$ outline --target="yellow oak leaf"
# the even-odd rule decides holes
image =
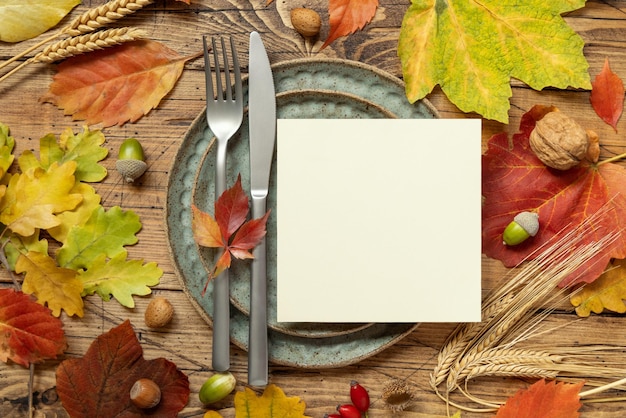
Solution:
[[[606,272],[593,282],[588,284],[581,288],[570,297],[571,304],[576,307],[576,312],[579,317],[587,317],[593,312],[599,315],[605,309],[618,313],[626,313],[626,305],[624,301],[626,298],[626,260],[617,260],[611,264]]]
[[[53,315],[58,317],[63,309],[70,316],[76,315],[82,318],[83,314],[83,301],[81,295],[83,288],[82,282],[78,279],[76,270],[59,267],[56,263],[48,254],[31,251],[26,254],[21,254],[18,258],[16,265],[16,273],[25,273],[22,287],[23,293],[33,294],[39,303],[51,309]]]
[[[0,221],[12,231],[23,236],[30,236],[38,229],[46,229],[54,227],[61,223],[56,214],[68,210],[74,209],[82,200],[82,195],[71,192],[75,184],[74,172],[77,164],[71,161],[61,165],[53,163],[47,171],[41,168],[33,168],[24,173],[11,175],[4,198],[0,202]]]
[[[265,389],[262,396],[257,396],[253,390],[247,388],[242,392],[237,392],[235,396],[235,413],[236,418],[308,418],[304,413],[307,405],[297,397],[287,397],[279,387],[273,384],[269,384]]]
[[[32,38],[44,32],[55,25],[77,5],[80,4],[80,0],[2,0],[0,3],[0,41],[9,42],[17,42]]]
[[[88,220],[96,209],[100,207],[101,197],[91,185],[81,182],[77,182],[71,192],[81,194],[83,198],[80,204],[72,210],[65,211],[58,214],[57,217],[61,222],[58,226],[48,229],[47,232],[56,240],[64,244],[71,229],[75,227],[84,225]]]
[[[42,97],[42,101],[53,103],[77,120],[85,120],[89,126],[100,123],[106,127],[136,121],[158,105],[163,97],[172,89],[183,71],[185,62],[193,57],[182,57],[159,42],[146,40],[126,43],[121,45],[69,58],[58,66],[58,71],[47,93]]]
[[[0,178],[2,178],[12,164],[14,160],[13,150],[15,143],[14,137],[10,136],[10,131],[8,127],[0,122]]]

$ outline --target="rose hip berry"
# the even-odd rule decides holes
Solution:
[[[370,403],[370,398],[367,390],[356,381],[352,380],[350,384],[350,394],[351,400],[353,404],[360,412],[365,413],[369,409]]]
[[[342,418],[361,418],[361,413],[354,405],[350,404],[343,404],[345,405],[340,405],[336,408]]]

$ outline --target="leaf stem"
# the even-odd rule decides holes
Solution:
[[[597,164],[597,166],[599,166],[606,163],[610,163],[616,161],[626,158],[626,153],[622,153],[612,157],[605,160],[599,161]]]
[[[593,389],[583,392],[579,392],[579,397],[582,398],[590,396],[610,389],[624,384],[626,383],[626,378],[624,378],[613,382]]]

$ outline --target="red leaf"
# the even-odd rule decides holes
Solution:
[[[231,255],[239,259],[254,258],[250,251],[259,243],[266,233],[266,225],[270,210],[261,218],[246,221],[249,211],[249,201],[241,185],[241,176],[239,175],[235,184],[221,195],[215,203],[215,218],[192,205],[192,226],[195,240],[199,245],[214,248],[222,248],[222,252],[213,270],[209,275],[208,280],[203,291],[203,295],[206,290],[208,282],[230,266],[232,260]]]
[[[323,49],[339,37],[351,34],[357,30],[362,29],[365,25],[371,21],[375,14],[378,6],[378,0],[330,0],[329,5],[329,13],[330,31],[327,39],[320,49]]]
[[[579,393],[584,383],[582,382],[577,384],[559,383],[552,381],[546,384],[545,380],[541,380],[531,385],[528,389],[518,391],[517,394],[507,400],[506,404],[502,405],[497,412],[496,418],[579,418],[578,410],[582,405],[579,398]]]
[[[144,417],[142,416],[176,417],[179,411],[187,404],[190,391],[187,376],[178,370],[175,364],[163,358],[148,360],[143,359],[143,351],[128,320],[119,326],[100,336],[93,342],[82,358],[65,360],[59,366],[56,373],[57,383],[57,391],[64,407],[72,418]],[[140,378],[152,379],[161,388],[161,401],[156,407],[144,410],[137,408],[130,400],[130,387]]]
[[[66,338],[62,326],[62,321],[52,315],[51,310],[39,304],[32,298],[22,292],[15,291],[11,289],[0,289],[0,359],[6,363],[9,359],[28,368],[30,363],[34,363],[49,359],[53,359],[64,352],[66,345]]]
[[[626,168],[609,163],[599,165],[584,163],[565,172],[548,168],[535,156],[529,145],[529,136],[537,121],[554,108],[536,106],[522,117],[520,132],[513,136],[511,143],[505,134],[496,135],[489,140],[487,151],[482,159],[482,188],[484,199],[482,216],[483,228],[482,239],[483,251],[487,256],[501,260],[509,268],[529,258],[533,258],[539,253],[538,249],[561,231],[574,228],[606,204],[612,209],[596,226],[595,232],[585,237],[585,243],[595,241],[612,232],[621,231],[619,239],[613,244],[602,250],[599,255],[588,262],[584,269],[566,279],[561,285],[573,282],[591,282],[599,277],[611,258],[626,258],[626,203]],[[507,246],[502,243],[502,233],[516,214],[523,211],[538,212],[540,225],[539,234],[517,246]]]
[[[234,186],[227,190],[219,197],[215,203],[215,212],[216,220],[220,228],[223,237],[228,241],[230,237],[245,221],[249,212],[249,204],[248,199],[242,188],[241,181],[241,176],[239,175]]]
[[[600,118],[613,127],[617,133],[617,124],[623,112],[624,93],[624,86],[621,78],[614,73],[610,68],[608,59],[606,59],[602,71],[596,77],[592,84],[592,89],[590,99],[592,106]]]

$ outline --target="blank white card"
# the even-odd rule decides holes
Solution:
[[[480,321],[481,299],[481,122],[477,119],[354,119],[280,119],[277,126],[277,316],[278,322],[471,322]]]

